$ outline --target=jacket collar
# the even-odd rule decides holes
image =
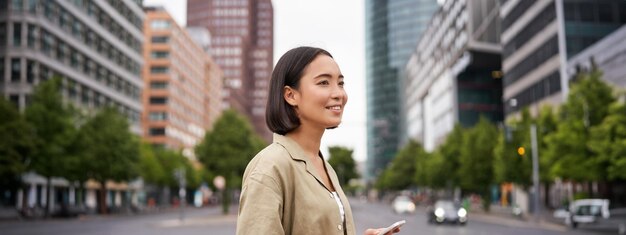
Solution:
[[[300,161],[304,162],[305,164],[306,171],[311,175],[323,186],[329,191],[332,191],[324,185],[322,180],[314,166],[309,157],[307,157],[300,145],[292,139],[283,135],[278,134],[274,133],[273,136],[273,142],[278,144],[284,147],[288,152],[290,156],[293,160]],[[337,187],[333,179],[328,172],[330,169],[330,165],[322,158],[322,162],[324,163],[328,176],[333,187]],[[321,158],[321,152],[318,152],[318,153]]]

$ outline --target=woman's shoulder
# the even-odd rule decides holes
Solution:
[[[272,172],[276,172],[276,170],[285,168],[290,164],[291,160],[290,153],[281,145],[276,143],[272,143],[255,155],[248,165],[246,171],[252,171],[261,172],[266,174]]]

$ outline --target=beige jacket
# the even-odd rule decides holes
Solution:
[[[282,135],[274,134],[274,142],[256,155],[248,165],[244,174],[237,223],[237,235],[276,234],[291,234],[295,235],[316,234],[344,234],[355,235],[355,229],[352,214],[349,203],[339,184],[336,173],[328,163],[324,161],[330,179],[340,198],[345,210],[346,226],[343,225],[338,206],[330,190],[324,186],[314,167],[299,145],[291,139]]]

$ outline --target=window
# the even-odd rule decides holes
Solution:
[[[71,51],[70,49],[70,65],[75,68],[79,68],[79,55],[77,51],[72,49]]]
[[[166,89],[168,87],[168,83],[166,82],[156,81],[158,82],[151,82],[150,87],[152,89]]]
[[[152,74],[163,74],[168,73],[169,69],[168,67],[162,66],[152,66],[150,71],[151,71]]]
[[[163,58],[168,58],[169,56],[169,52],[167,51],[154,51],[151,53],[151,57],[156,59]]]
[[[90,97],[89,93],[89,89],[85,86],[81,86],[81,103],[84,105],[88,105],[89,103],[89,97]]]
[[[161,136],[165,135],[165,128],[150,128],[149,130],[149,134],[152,136]]]
[[[168,100],[166,97],[150,97],[150,104],[166,104]]]
[[[169,37],[165,36],[154,36],[151,38],[151,42],[154,43],[165,43],[169,42]]]
[[[27,83],[31,84],[33,83],[35,78],[34,71],[35,64],[33,61],[29,60],[27,60],[27,65],[26,69],[27,69],[26,73],[26,77]]]
[[[4,64],[5,66],[4,59],[5,58],[0,57],[0,78],[4,78],[4,73],[5,69]]]
[[[83,29],[82,25],[78,20],[74,20],[73,24],[72,25],[72,34],[77,38],[81,40],[79,41],[83,41]]]
[[[19,47],[21,44],[21,23],[14,23],[13,32],[13,45],[17,47]]]
[[[35,46],[36,30],[37,28],[33,25],[29,24],[28,26],[27,41],[27,46],[30,48],[34,48]]]
[[[18,58],[15,58],[11,59],[11,82],[18,82],[20,81],[21,63],[20,59]]]
[[[54,38],[50,33],[44,32],[43,31],[42,50],[46,55],[50,56],[52,51],[52,47],[53,47],[55,43],[55,39]]]
[[[599,13],[598,11],[599,21],[602,22],[609,23],[614,22],[613,13],[613,6],[609,3],[600,3],[599,1],[598,6]]]
[[[60,41],[59,42],[57,48],[56,56],[59,61],[63,63],[65,62],[66,51],[67,47],[65,43]]]
[[[3,23],[0,23],[0,46],[5,46],[6,42],[6,25],[3,21]]]
[[[581,21],[590,22],[594,22],[594,16],[595,10],[594,12],[594,7],[593,3],[590,3],[584,2],[579,4],[579,9],[585,9],[579,11],[580,15],[580,19]]]
[[[31,13],[36,13],[36,8],[38,1],[39,0],[28,0],[28,9],[30,12]]]
[[[19,95],[10,95],[10,99],[11,103],[12,103],[16,106],[14,107],[19,107]]]
[[[13,0],[12,3],[12,10],[21,11],[23,8],[22,4],[23,4],[22,0]]]
[[[171,22],[170,22],[166,20],[155,20],[150,23],[152,29],[167,29],[171,27]]]
[[[158,121],[167,120],[167,113],[165,112],[150,112],[149,117],[150,120],[154,121]]]

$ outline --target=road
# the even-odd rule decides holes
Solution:
[[[86,216],[74,219],[62,219],[15,221],[0,221],[0,234],[6,235],[53,234],[67,235],[82,234],[92,234],[97,235],[120,234],[154,235],[169,234],[185,235],[198,234],[207,234],[218,235],[235,233],[236,214],[220,215],[219,207],[197,209],[191,208],[186,210],[184,223],[179,220],[180,213],[175,210],[164,212],[138,215]],[[422,210],[412,215],[397,215],[392,212],[390,206],[378,203],[368,203],[352,198],[351,203],[358,234],[361,234],[367,227],[384,227],[396,221],[404,219],[407,221],[399,235],[420,234],[458,234],[469,235],[504,234],[508,235],[523,234],[599,234],[586,230],[569,230],[562,226],[551,224],[536,224],[495,215],[470,214],[469,221],[466,226],[447,225],[432,225],[426,223],[426,216]],[[232,207],[231,212],[236,213],[236,207]]]

